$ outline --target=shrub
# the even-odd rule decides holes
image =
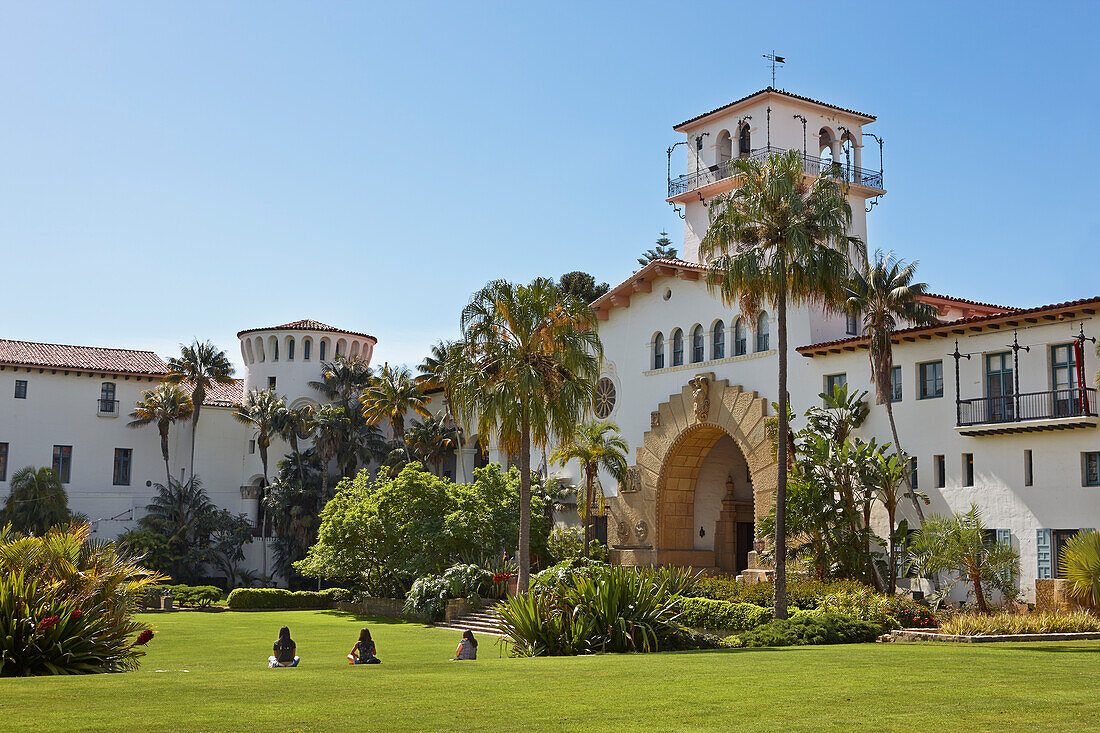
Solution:
[[[768,647],[873,642],[880,634],[879,628],[870,622],[834,613],[818,614],[798,614],[788,619],[775,620],[739,635],[740,644],[747,647]]]
[[[905,596],[886,596],[886,610],[897,622],[901,628],[934,628],[939,625],[936,616],[928,605]]]
[[[491,572],[473,564],[460,564],[447,569],[442,576],[428,575],[415,581],[406,597],[405,608],[409,612],[426,614],[430,620],[438,620],[444,618],[447,599],[467,598],[474,604],[479,602],[481,596],[494,590],[494,577]]]
[[[747,630],[767,622],[771,617],[771,610],[752,604],[723,601],[701,598],[682,598],[679,604],[680,621],[690,627],[739,631]]]
[[[826,613],[838,614],[870,622],[882,632],[899,627],[899,622],[887,611],[887,597],[866,586],[857,589],[837,591],[826,596],[821,602],[818,607]]]
[[[172,596],[175,605],[186,606],[206,607],[222,599],[222,590],[214,586],[169,585],[159,587],[162,591],[161,596],[165,592]]]
[[[547,542],[547,552],[555,563],[571,560],[583,556],[583,529],[579,527],[561,527],[551,530]]]
[[[337,589],[333,588],[318,592],[312,591],[293,591],[277,588],[237,588],[229,594],[227,605],[232,609],[314,609],[331,608]]]
[[[731,576],[704,576],[699,579],[691,593],[694,596],[728,601],[752,603],[764,607],[773,606],[774,584],[771,580],[752,584],[737,580]],[[787,582],[788,604],[795,607],[809,609],[818,607],[824,598],[839,591],[857,590],[869,587],[856,581],[844,580],[822,581],[804,578],[796,575],[788,575]]]
[[[560,562],[538,573],[531,578],[532,585],[537,585],[546,588],[553,588],[571,583],[572,577],[576,575],[592,576],[605,570],[608,566],[604,563],[589,559],[578,557],[571,560]]]
[[[20,676],[117,672],[136,669],[143,652],[140,648],[153,637],[149,627],[133,618],[146,589],[164,578],[143,568],[127,556],[117,552],[113,543],[89,542],[89,526],[78,527],[56,528],[39,537],[22,537],[0,525],[0,676]]]
[[[1003,612],[990,615],[970,613],[962,613],[945,620],[940,627],[943,633],[954,635],[981,635],[1100,632],[1100,619],[1083,612],[1068,614],[1045,613],[1033,614],[1012,614]]]

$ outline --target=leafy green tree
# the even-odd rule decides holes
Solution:
[[[519,455],[521,484],[518,584],[526,591],[530,574],[531,448],[545,448],[551,439],[568,440],[593,400],[603,354],[593,310],[576,297],[564,295],[550,279],[538,278],[525,286],[501,280],[492,282],[476,293],[461,315],[462,341],[453,349],[454,357],[448,377],[455,410],[464,424],[478,424],[478,435],[497,439],[505,453]]]
[[[917,531],[911,549],[914,565],[925,575],[949,573],[950,583],[939,592],[941,597],[946,596],[957,582],[964,582],[969,585],[980,612],[989,612],[985,593],[992,587],[1010,601],[1018,596],[1019,554],[1011,545],[990,540],[989,535],[976,505],[972,505],[970,510],[964,514],[955,513],[950,516],[931,515]]]
[[[585,496],[583,501],[578,503],[578,510],[584,522],[583,555],[586,559],[589,555],[589,545],[594,538],[595,522],[594,507],[599,514],[603,514],[605,495],[597,477],[601,469],[610,474],[617,482],[622,483],[626,478],[628,445],[621,436],[617,425],[609,421],[591,421],[580,426],[575,434],[557,447],[551,455],[551,460],[559,465],[564,466],[575,460],[580,462],[585,479]]]
[[[115,541],[120,553],[124,553],[139,561],[142,566],[150,570],[162,573],[170,573],[171,553],[167,539],[161,532],[138,526],[127,530],[119,534]]]
[[[146,506],[146,515],[139,520],[140,527],[159,533],[167,540],[170,557],[167,570],[177,582],[187,582],[200,576],[203,563],[208,559],[208,545],[211,515],[217,508],[211,503],[199,477],[192,476],[185,483],[171,478],[167,485],[154,484],[155,493],[151,503]]]
[[[937,322],[937,308],[919,300],[927,291],[927,284],[914,282],[917,262],[907,263],[877,249],[872,260],[853,275],[848,286],[846,307],[850,313],[862,317],[864,333],[869,337],[869,357],[871,368],[871,380],[875,387],[876,403],[884,406],[888,417],[895,449],[901,451],[893,410],[893,368],[891,336],[901,321],[906,325],[928,325]],[[918,519],[923,521],[924,515],[920,502],[915,495],[910,495]]]
[[[263,470],[263,480],[265,487],[268,483],[268,450],[272,437],[278,434],[279,425],[286,408],[285,401],[271,389],[262,390],[254,388],[246,396],[244,402],[238,409],[234,416],[237,421],[254,429],[256,438],[256,446],[260,456]]]
[[[16,471],[10,478],[9,491],[0,520],[0,524],[10,523],[14,531],[26,534],[43,535],[52,527],[69,523],[71,516],[67,502],[67,495],[58,475],[51,467],[36,468],[29,466]]]
[[[699,246],[702,258],[710,260],[706,279],[709,290],[719,292],[727,304],[739,303],[744,315],[755,315],[764,302],[776,308],[778,336],[778,435],[787,435],[788,375],[787,307],[811,304],[836,311],[843,307],[850,251],[866,256],[862,241],[847,234],[853,218],[844,182],[826,174],[810,179],[803,174],[801,153],[793,150],[763,160],[744,158],[731,162],[731,171],[742,183],[736,190],[715,200],[711,206],[711,225]],[[786,577],[786,541],[787,441],[778,441],[775,542],[776,581],[774,611],[776,618],[787,618]]]
[[[180,356],[169,359],[168,364],[169,373],[164,379],[170,384],[187,383],[191,388],[192,414],[191,449],[189,475],[194,478],[195,442],[200,413],[206,397],[206,391],[216,384],[231,384],[235,381],[233,376],[234,370],[225,352],[219,349],[210,341],[199,342],[196,338],[191,345],[181,345]]]
[[[582,271],[573,271],[562,275],[559,279],[558,286],[564,295],[572,295],[588,305],[606,293],[610,288],[608,283],[597,283],[592,275]]]
[[[130,414],[131,420],[127,426],[135,429],[156,423],[160,437],[162,456],[165,464],[166,474],[166,481],[171,479],[169,460],[169,431],[172,424],[180,420],[185,420],[193,415],[193,405],[191,397],[182,391],[179,385],[165,382],[150,390],[143,391],[140,400]]]
[[[648,250],[637,260],[638,264],[644,267],[651,262],[657,259],[668,259],[673,260],[677,259],[678,254],[678,250],[670,245],[672,244],[667,232],[662,231],[656,241],[656,247]]]

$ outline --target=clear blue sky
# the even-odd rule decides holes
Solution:
[[[1100,236],[1100,80],[1096,59],[1098,12],[1086,4],[953,3],[492,3],[0,3],[0,249],[4,266],[0,337],[155,349],[165,356],[193,337],[212,338],[240,362],[236,331],[306,317],[378,336],[377,360],[416,363],[433,340],[456,335],[459,310],[474,290],[496,276],[520,280],[580,269],[617,284],[663,228],[680,242],[682,224],[664,201],[666,147],[678,139],[671,125],[768,85],[763,53],[773,48],[787,58],[778,87],[879,116],[870,129],[886,139],[886,196],[870,217],[869,244],[920,260],[920,274],[937,292],[1026,306],[1100,294],[1097,259]]]

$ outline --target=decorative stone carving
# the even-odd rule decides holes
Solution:
[[[659,411],[651,411],[651,429],[659,427],[661,423]]]
[[[649,526],[643,519],[635,525],[635,532],[638,542],[640,543],[644,542],[648,534]]]
[[[619,543],[623,544],[629,541],[630,537],[630,528],[626,521],[621,520],[617,522],[616,532]]]
[[[693,408],[696,419],[701,422],[706,421],[709,414],[710,403],[709,398],[709,380],[707,376],[703,375],[697,375],[688,382],[692,389]]]
[[[640,469],[636,466],[629,466],[626,471],[621,487],[622,493],[632,493],[640,491],[642,487],[641,474]]]

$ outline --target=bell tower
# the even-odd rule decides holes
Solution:
[[[687,120],[673,128],[686,137],[669,150],[668,202],[681,211],[684,219],[683,260],[700,263],[699,244],[709,226],[708,204],[720,195],[736,188],[729,161],[738,158],[765,159],[773,154],[794,150],[801,152],[805,174],[815,176],[828,172],[848,182],[853,217],[851,233],[866,241],[866,201],[885,194],[881,164],[881,141],[871,133],[864,133],[863,127],[876,121],[872,116],[769,87],[722,107]],[[673,178],[671,174],[671,151],[681,145],[686,147],[685,174]],[[873,158],[877,167],[864,167],[864,134],[880,143]]]

